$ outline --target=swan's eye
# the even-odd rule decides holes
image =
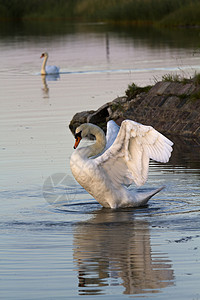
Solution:
[[[81,133],[83,132],[81,131],[75,134],[75,139],[80,138],[82,138]]]

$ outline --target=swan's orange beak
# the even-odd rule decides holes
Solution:
[[[41,58],[45,57],[44,56],[44,53],[42,53],[40,57]]]
[[[79,136],[77,136],[75,140],[74,148],[75,150],[78,146],[81,140],[81,137]]]

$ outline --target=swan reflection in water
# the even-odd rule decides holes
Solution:
[[[151,251],[149,223],[146,221],[133,219],[133,212],[130,210],[125,211],[111,212],[104,208],[94,214],[90,221],[77,223],[74,230],[74,258],[78,273],[79,287],[79,295],[90,295],[105,294],[106,287],[113,286],[114,290],[118,286],[124,286],[123,294],[138,294],[159,292],[160,289],[173,285],[174,275],[172,268],[171,261],[167,258],[166,254],[156,252],[156,254]]]
[[[45,75],[41,75],[43,86],[42,90],[43,92],[43,98],[49,98],[49,88],[47,82],[48,81],[56,81],[60,79],[60,75],[59,73],[57,74],[51,74]]]

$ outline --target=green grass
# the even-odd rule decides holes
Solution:
[[[105,21],[119,23],[129,23],[144,24],[149,23],[167,26],[178,25],[193,25],[200,24],[200,4],[199,0],[119,0],[49,0],[0,0],[0,19],[3,20],[10,19],[14,20],[33,19],[63,19],[73,21]]]
[[[190,96],[190,101],[194,102],[199,101],[200,101],[200,91],[199,91],[195,93]]]
[[[191,26],[200,25],[200,2],[198,1],[188,1],[190,2],[186,5],[172,12],[164,17],[160,22],[161,25],[168,26]]]
[[[195,73],[193,80],[195,84],[196,85],[200,85],[200,73]]]
[[[174,74],[168,73],[170,74],[166,74],[162,76],[162,81],[172,82],[183,83],[181,84],[186,84],[190,82],[191,82],[192,78],[186,78],[183,76],[179,74]]]
[[[194,72],[196,73],[192,76],[188,78],[184,77],[183,75],[170,73],[166,74],[162,76],[162,81],[171,82],[175,82],[184,84],[191,83],[196,84],[194,85],[199,86],[200,84],[200,73],[198,73]],[[155,78],[155,83],[158,82],[157,78],[156,80]]]
[[[0,0],[0,19],[3,20],[9,19],[13,20],[34,19],[73,19],[74,17],[74,12],[77,0],[38,0]]]
[[[131,99],[135,98],[136,95],[144,92],[148,93],[147,92],[153,87],[149,85],[144,87],[140,87],[138,86],[134,83],[130,84],[132,85],[128,85],[128,89],[125,92],[125,93],[128,98],[128,100]]]
[[[194,101],[200,100],[200,73],[195,73],[193,77],[187,78],[183,76],[178,74],[173,74],[169,73],[162,76],[162,81],[180,83],[185,84],[190,83],[194,84],[197,88],[197,92],[194,93],[189,96],[189,95],[183,93],[183,94],[177,96],[181,99],[185,99],[188,98],[189,100]],[[128,100],[134,99],[137,95],[144,92],[147,93],[153,87],[149,85],[144,87],[140,87],[138,86],[134,83],[133,83],[131,84],[130,84],[125,92],[126,96],[127,96]],[[155,79],[155,83],[159,82],[157,81],[159,80]],[[116,110],[118,108],[117,106]]]
[[[119,102],[114,102],[113,104],[112,102],[111,108],[114,113],[116,110],[120,110],[120,111],[124,112],[124,110],[122,104]]]

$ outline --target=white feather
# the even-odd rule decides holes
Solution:
[[[85,148],[77,149],[73,155],[71,160],[76,161],[76,166],[71,163],[72,172],[77,180],[90,194],[94,196],[99,203],[106,207],[114,208],[128,206],[137,206],[145,203],[146,196],[142,200],[141,193],[139,199],[135,193],[129,191],[124,185],[129,185],[134,182],[139,186],[145,183],[148,177],[149,161],[151,159],[160,162],[167,162],[171,155],[173,143],[168,139],[150,126],[146,126],[130,120],[126,120],[122,122],[120,129],[113,121],[109,121],[107,125],[107,138],[105,143],[103,153],[102,149],[98,151],[97,146],[99,138],[102,133],[98,127],[90,124],[82,124],[80,129],[83,133],[85,128],[95,135],[97,140],[96,145],[89,147],[94,147],[89,150],[92,154],[94,158],[88,159]],[[81,171],[79,168],[79,173],[85,172],[79,176],[78,171],[77,164],[81,166]],[[98,155],[101,151],[103,154]]]

